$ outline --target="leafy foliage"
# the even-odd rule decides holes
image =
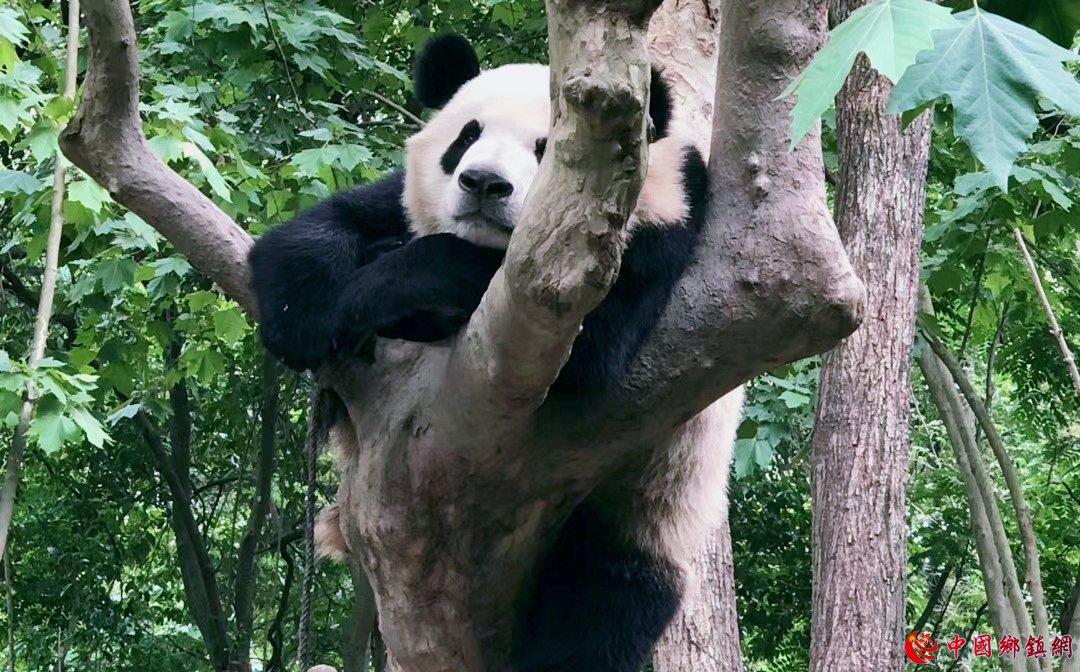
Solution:
[[[1080,116],[1080,84],[1073,75],[1061,67],[1062,62],[1076,60],[1080,57],[1054,44],[1035,31],[976,8],[957,15],[960,26],[936,33],[934,48],[920,54],[917,61],[898,82],[888,109],[891,114],[913,109],[942,96],[949,98],[955,111],[957,132],[968,141],[974,153],[987,167],[996,184],[1004,190],[1016,156],[1022,151],[1038,124],[1034,105],[1040,95],[1068,114]]]

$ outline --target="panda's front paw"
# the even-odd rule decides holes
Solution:
[[[334,352],[332,334],[313,333],[309,330],[304,333],[288,332],[288,326],[267,320],[263,325],[260,333],[266,350],[287,367],[296,371],[315,370],[333,356]]]

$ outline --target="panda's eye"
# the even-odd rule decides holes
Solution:
[[[440,160],[440,164],[445,174],[452,175],[466,152],[480,137],[482,130],[480,123],[476,120],[471,120],[463,126],[457,137],[445,151]]]
[[[482,128],[477,120],[470,120],[462,129],[458,138],[458,142],[467,146],[476,142],[480,138]]]
[[[547,138],[541,138],[536,141],[534,151],[536,157],[539,164],[542,159],[546,150]]]

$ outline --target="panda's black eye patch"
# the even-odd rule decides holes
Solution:
[[[546,150],[547,138],[541,138],[536,141],[534,151],[536,157],[539,164],[542,159]]]
[[[440,160],[440,164],[445,174],[452,175],[468,148],[479,139],[483,128],[477,120],[471,120],[463,126],[458,136],[445,151]]]

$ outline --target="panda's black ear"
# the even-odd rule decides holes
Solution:
[[[667,136],[669,132],[673,111],[673,101],[670,86],[656,67],[652,66],[651,73],[649,113],[654,129],[654,141]]]
[[[465,37],[455,34],[447,34],[430,38],[422,48],[414,64],[414,79],[415,95],[418,101],[426,107],[436,109],[443,107],[453,96],[463,84],[480,74],[480,64],[472,45]]]

